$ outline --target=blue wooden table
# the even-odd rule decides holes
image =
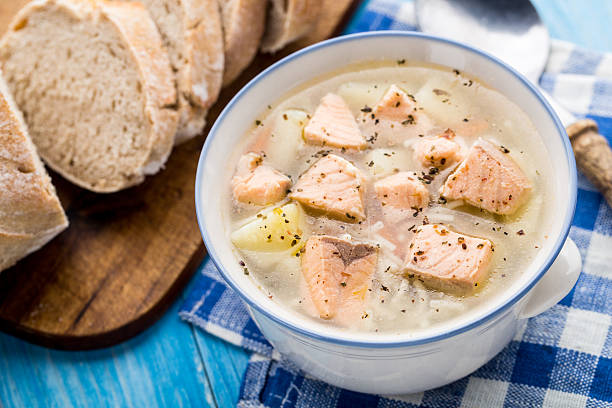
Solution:
[[[38,347],[0,333],[0,406],[31,407],[43,406],[66,407],[154,407],[163,406],[232,407],[237,399],[242,376],[247,364],[248,355],[241,349],[229,345],[179,320],[176,312],[183,299],[179,299],[160,321],[141,335],[121,345],[103,350],[87,352],[60,352]],[[534,0],[553,37],[570,41],[593,49],[612,52],[612,0]]]

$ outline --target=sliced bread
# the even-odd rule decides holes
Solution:
[[[180,117],[175,143],[180,143],[201,133],[205,124],[206,111],[216,100],[220,91],[224,67],[224,54],[223,35],[218,0],[134,0],[144,4],[150,13],[158,28],[165,46],[168,51],[172,67],[176,77],[176,85],[178,89],[178,108]]]
[[[4,81],[0,77],[0,271],[6,269],[30,253],[40,248],[68,226],[68,223],[51,181],[44,168],[29,137],[25,124],[9,93]]]
[[[18,13],[0,44],[0,62],[7,82],[24,117],[33,141],[40,155],[49,166],[77,185],[96,192],[114,192],[142,182],[145,176],[161,169],[171,150],[178,121],[176,91],[168,57],[154,23],[142,4],[83,0],[34,0]]]
[[[257,53],[261,42],[265,26],[266,8],[268,0],[219,0],[220,4],[224,32],[225,52],[225,70],[223,78],[223,85],[227,85],[236,79],[241,72],[249,65]]]
[[[323,4],[323,0],[270,0],[270,4],[267,19],[268,21],[261,48],[263,52],[273,53],[279,50],[288,44],[300,38],[308,33],[313,27],[318,18]]]

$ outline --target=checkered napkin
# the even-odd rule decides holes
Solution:
[[[498,356],[470,376],[442,388],[412,395],[387,397],[357,393],[337,388],[312,378],[303,376],[288,364],[282,361],[254,324],[239,297],[226,286],[210,260],[204,263],[199,276],[180,313],[182,318],[223,339],[253,352],[243,381],[238,406],[243,407],[459,407],[612,407],[612,211],[593,187],[583,176],[579,176],[578,205],[570,235],[579,247],[584,260],[583,272],[572,292],[552,309],[528,321],[527,325]],[[599,123],[601,133],[612,141],[612,56],[584,50],[570,44],[555,41],[547,68],[541,79],[541,86],[552,94],[560,103],[580,117],[591,117]],[[348,28],[347,32],[393,29],[414,30],[413,3],[399,0],[370,0],[359,11]]]

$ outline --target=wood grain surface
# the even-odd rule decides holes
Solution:
[[[71,223],[69,228],[48,245],[0,275],[0,330],[38,344],[61,349],[87,349],[103,347],[118,343],[144,330],[162,314],[183,287],[206,255],[197,225],[194,204],[194,187],[197,162],[208,127],[203,135],[175,148],[164,170],[141,185],[115,194],[101,195],[89,192],[72,185],[56,174],[50,173]],[[325,0],[324,16],[308,38],[275,55],[259,55],[247,70],[223,92],[218,102],[208,114],[209,126],[234,94],[249,80],[275,61],[295,50],[328,37],[341,28],[340,22],[354,3],[350,0]],[[4,32],[10,18],[27,1],[23,0],[0,0],[0,31]]]

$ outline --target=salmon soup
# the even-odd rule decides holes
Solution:
[[[301,86],[274,105],[266,106],[228,164],[232,177],[223,216],[240,265],[260,289],[282,306],[322,323],[351,330],[396,333],[413,333],[446,323],[487,306],[526,269],[547,237],[537,223],[543,218],[544,205],[553,195],[545,182],[551,174],[544,147],[527,115],[501,94],[460,71],[403,61],[356,65]]]

